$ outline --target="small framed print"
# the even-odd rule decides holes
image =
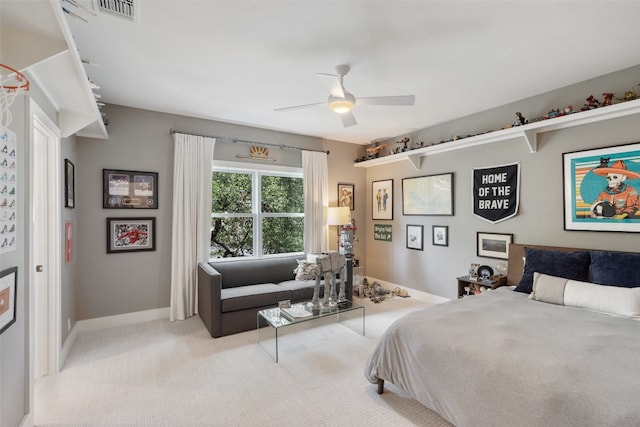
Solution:
[[[147,251],[155,251],[155,217],[148,218],[107,218],[107,253]]]
[[[448,226],[432,225],[432,244],[435,246],[448,246]]]
[[[406,225],[407,233],[407,237],[406,246],[408,249],[423,250],[423,233],[424,225]]]
[[[75,167],[73,163],[69,160],[65,159],[65,208],[75,208]]]
[[[16,321],[17,286],[17,281],[18,267],[13,267],[0,272],[0,335]]]
[[[372,182],[372,220],[393,220],[393,179],[387,179],[389,180],[375,181]]]
[[[103,208],[122,209],[158,209],[158,172],[143,172],[108,169],[103,169]]]
[[[508,259],[509,255],[509,246],[513,241],[513,234],[486,233],[482,232],[477,232],[477,255],[483,257],[502,259]]]
[[[348,207],[352,210],[354,210],[354,184],[338,183],[338,207]]]

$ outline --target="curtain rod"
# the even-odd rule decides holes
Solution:
[[[282,144],[275,144],[260,142],[236,139],[237,138],[214,136],[197,134],[175,130],[170,128],[169,134],[172,135],[178,133],[187,135],[203,137],[214,138],[218,140],[222,140],[229,141],[235,143],[263,146],[270,147],[275,147],[283,149],[297,150],[302,151],[323,152],[329,155],[329,151],[310,149],[301,148]]]

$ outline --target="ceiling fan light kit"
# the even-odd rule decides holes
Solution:
[[[328,101],[329,108],[333,111],[340,114],[348,112],[352,110],[355,104],[355,97],[349,93],[345,92],[344,94],[344,98],[338,97],[332,96],[334,95],[329,96]]]

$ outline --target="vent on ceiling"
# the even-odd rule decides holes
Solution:
[[[108,13],[127,19],[131,21],[135,21],[137,13],[136,8],[136,0],[95,0],[97,6],[100,11]]]

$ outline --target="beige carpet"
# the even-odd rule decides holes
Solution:
[[[396,319],[407,313],[440,300],[423,293],[409,290],[410,298],[392,298],[378,304],[358,299],[366,308],[366,336],[359,335],[345,326],[324,320],[312,327],[295,326],[280,338],[280,360],[277,364],[256,341],[256,330],[212,340],[197,316],[183,322],[154,321],[80,334],[62,371],[57,375],[39,380],[35,392],[35,422],[37,426],[376,426],[450,426],[447,422],[388,382],[384,395],[377,395],[376,386],[367,382],[363,372],[367,358],[385,329]]]

